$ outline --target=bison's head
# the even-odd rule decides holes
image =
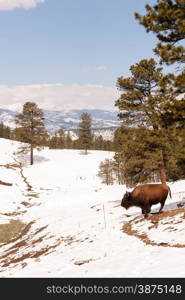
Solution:
[[[130,192],[126,192],[122,200],[121,205],[123,207],[126,209],[128,209],[131,205],[132,207],[131,200],[131,193]]]

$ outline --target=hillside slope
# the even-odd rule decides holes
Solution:
[[[127,187],[117,185],[107,186],[102,184],[97,174],[100,162],[106,158],[111,158],[114,153],[99,151],[90,151],[87,156],[76,150],[53,150],[45,149],[40,152],[35,152],[36,163],[32,167],[27,164],[28,157],[24,157],[21,162],[15,154],[18,143],[6,140],[0,139],[1,154],[0,161],[0,180],[11,183],[12,186],[0,185],[0,274],[4,277],[166,277],[185,277],[185,272],[183,262],[185,253],[185,217],[185,181],[180,181],[170,184],[173,199],[168,198],[162,214],[152,214],[146,219],[141,215],[140,209],[134,207],[127,211],[120,207],[120,201]],[[158,210],[158,206],[152,208],[153,213]]]

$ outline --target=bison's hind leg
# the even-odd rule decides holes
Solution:
[[[159,208],[159,213],[162,212],[163,207],[164,207],[165,202],[166,198],[163,202],[162,200],[160,204],[161,204],[160,210]]]

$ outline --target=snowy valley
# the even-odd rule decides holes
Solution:
[[[100,178],[97,176],[100,162],[107,158],[112,158],[114,152],[96,151],[89,151],[88,155],[84,155],[78,150],[50,150],[46,148],[39,152],[35,152],[35,162],[34,166],[29,166],[29,157],[20,158],[15,154],[20,143],[0,138],[1,155],[0,160],[0,181],[13,185],[0,184],[0,271],[1,277],[185,277],[185,271],[183,262],[185,255],[185,180],[169,183],[172,194],[172,200],[168,197],[164,208],[164,212],[160,214],[150,214],[147,219],[142,217],[140,208],[132,208],[127,211],[120,206],[121,199],[126,190],[126,186],[114,184],[109,186],[102,184]],[[159,206],[152,207],[152,212],[158,212]],[[11,235],[11,226],[15,232]]]

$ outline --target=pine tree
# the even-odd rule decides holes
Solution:
[[[92,145],[94,150],[100,150],[109,151],[113,151],[113,142],[110,140],[105,140],[102,135],[95,136],[95,134],[93,140],[93,145]]]
[[[73,141],[71,137],[69,130],[65,138],[65,144],[67,149],[72,149],[73,147]]]
[[[55,135],[56,136],[52,136],[49,140],[49,148],[52,149],[58,149],[58,142],[59,138]]]
[[[83,153],[87,154],[87,150],[91,148],[93,140],[93,136],[91,128],[92,124],[92,119],[90,114],[86,112],[83,112],[81,116],[81,121],[79,124],[78,130],[79,140],[80,147],[86,151]]]
[[[165,183],[167,179],[168,161],[168,147],[167,130],[168,126],[171,121],[171,116],[168,112],[173,110],[173,104],[175,103],[176,99],[173,93],[173,88],[174,76],[171,74],[163,75],[162,68],[157,67],[157,64],[154,59],[145,59],[130,67],[131,77],[127,78],[120,77],[117,82],[119,89],[123,92],[120,97],[116,102],[116,105],[120,110],[119,116],[122,121],[122,125],[128,127],[131,125],[136,127],[141,126],[144,128],[148,128],[154,132],[153,136],[150,135],[150,139],[147,139],[146,143],[155,158],[154,160],[157,166],[160,170],[161,181]],[[137,144],[133,138],[128,148],[129,151],[138,151],[135,147],[139,148],[141,146],[139,153],[146,151],[145,143],[137,146]],[[147,165],[144,169],[139,166],[133,166],[136,172],[144,172],[148,167]],[[152,152],[152,146],[156,150]],[[141,157],[142,161],[146,157]],[[149,142],[151,138],[151,146]]]
[[[115,161],[120,163],[120,176],[125,183],[129,186],[132,186],[140,182],[157,181],[164,175],[159,173],[163,171],[163,157],[161,149],[165,142],[165,149],[169,155],[170,146],[169,142],[166,137],[166,142],[161,139],[161,135],[160,131],[152,130],[142,126],[138,128],[133,128],[126,131],[125,132],[120,141],[120,147],[121,151],[115,153],[119,157],[115,157]],[[167,167],[169,166],[169,161],[166,161]],[[162,145],[160,144],[162,140]],[[170,159],[168,156],[168,160]]]
[[[2,121],[0,124],[0,137],[3,138],[4,132],[4,125]]]
[[[154,51],[161,56],[162,60],[169,64],[176,62],[180,62],[185,63],[185,49],[183,45],[178,45],[177,42],[182,42],[185,38],[185,0],[157,0],[157,3],[153,6],[147,5],[145,6],[147,13],[143,16],[138,13],[135,13],[135,16],[144,27],[146,28],[147,32],[151,31],[156,33],[157,37],[163,44],[159,43]]]
[[[155,33],[160,42],[153,51],[161,58],[161,63],[171,64],[176,63],[180,63],[179,73],[176,77],[174,74],[162,75],[162,68],[157,67],[157,63],[153,60],[143,60],[130,68],[131,73],[131,77],[127,78],[118,78],[118,86],[123,93],[116,103],[121,112],[119,116],[122,121],[122,127],[115,133],[114,146],[119,155],[122,155],[122,161],[124,165],[123,172],[124,179],[131,185],[142,181],[156,179],[156,168],[160,169],[160,177],[162,182],[166,181],[167,169],[169,177],[174,179],[185,174],[184,169],[184,144],[183,140],[185,129],[185,91],[185,49],[184,45],[185,33],[185,0],[156,0],[156,4],[152,6],[146,4],[146,15],[135,14],[136,19],[145,27],[147,32],[151,31]],[[126,132],[121,132],[123,127]],[[129,125],[132,129],[128,130]],[[180,163],[182,167],[180,171]]]
[[[12,137],[12,132],[9,126],[5,126],[3,122],[1,122],[0,125],[0,137],[8,139],[11,139]]]
[[[155,33],[160,42],[159,42],[154,50],[155,53],[161,57],[161,63],[164,62],[169,65],[169,64],[178,63],[183,67],[176,79],[175,83],[177,88],[177,91],[181,93],[185,92],[185,49],[184,45],[185,35],[185,0],[157,0],[156,4],[152,6],[148,5],[145,6],[146,10],[146,15],[143,16],[138,13],[135,13],[135,18],[139,20],[139,23],[145,27],[147,32],[151,31]]]
[[[100,136],[94,136],[94,149],[97,150],[104,150],[104,141],[102,135],[98,135]]]
[[[176,180],[180,178],[185,178],[185,126],[184,124],[184,129],[178,128],[173,128],[172,134],[171,149],[171,159],[169,163],[170,174],[172,179],[175,180]]]
[[[116,180],[117,180],[118,184],[124,184],[125,181],[124,164],[123,154],[120,152],[116,152],[114,156],[113,166]]]
[[[35,103],[31,102],[27,102],[23,105],[23,109],[21,114],[16,115],[16,117],[15,122],[19,129],[18,131],[21,137],[22,142],[27,143],[30,145],[30,164],[32,165],[34,161],[33,156],[33,149],[35,148],[43,145],[43,141],[45,141],[47,134],[43,121],[44,120],[43,113],[43,112]]]
[[[65,147],[65,140],[66,138],[65,133],[63,129],[61,129],[57,132],[56,136],[57,134],[58,139],[58,143],[57,148],[62,149],[66,148]]]
[[[114,162],[112,160],[106,159],[104,160],[106,161],[101,162],[99,167],[100,169],[98,175],[98,176],[102,178],[102,183],[106,184],[107,185],[112,185],[114,182]]]

